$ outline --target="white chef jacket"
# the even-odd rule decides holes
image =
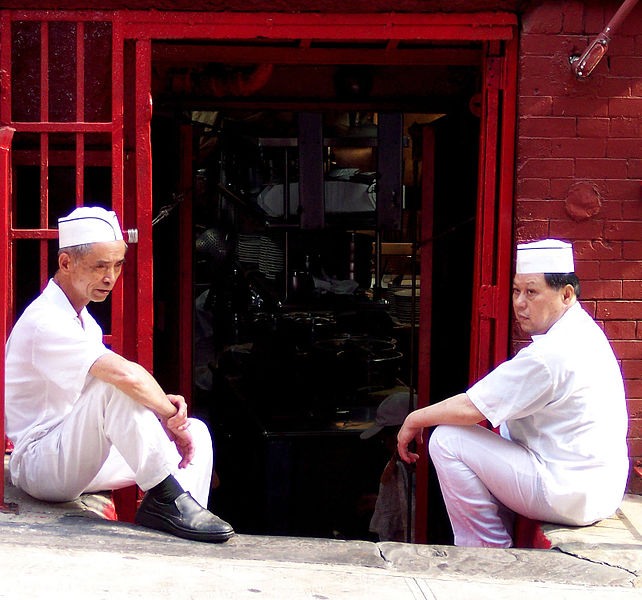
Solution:
[[[6,346],[5,394],[6,433],[15,445],[10,462],[11,477],[17,481],[20,459],[29,443],[42,437],[59,424],[71,410],[85,385],[90,368],[99,357],[110,351],[102,342],[102,330],[85,308],[78,315],[61,289],[52,279],[40,296],[29,305],[14,326]]]
[[[494,427],[501,426],[502,435],[528,448],[541,466],[547,501],[563,516],[581,522],[590,522],[609,516],[621,502],[628,474],[626,435],[628,423],[622,376],[616,359],[604,332],[576,302],[545,334],[533,336],[533,342],[470,388],[467,393],[472,402]]]

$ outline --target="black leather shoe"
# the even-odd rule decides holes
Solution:
[[[145,495],[135,515],[135,522],[145,527],[168,532],[182,538],[206,542],[224,542],[231,538],[234,534],[232,526],[201,506],[188,492],[184,492],[171,503],[161,503],[148,494]]]

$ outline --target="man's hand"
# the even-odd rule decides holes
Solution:
[[[416,427],[409,423],[409,418],[407,417],[402,426],[398,434],[397,439],[398,440],[397,449],[399,455],[402,460],[407,463],[414,463],[419,459],[419,455],[408,450],[409,444],[414,440],[416,441],[418,446],[423,444],[423,427]]]
[[[167,419],[163,425],[170,439],[174,442],[181,457],[179,468],[186,468],[191,462],[194,456],[195,450],[191,434],[188,430],[189,426],[189,422],[187,416],[187,405],[183,396],[167,394],[167,399],[176,407],[177,411],[175,415]]]
[[[177,433],[170,432],[170,437],[174,442],[181,457],[181,460],[178,466],[181,469],[186,468],[191,462],[194,456],[195,450],[191,434],[188,430],[183,430]]]
[[[187,405],[184,396],[168,394],[167,397],[170,402],[175,406],[177,410],[176,414],[167,419],[167,428],[171,431],[181,431],[186,430],[189,426],[189,422],[187,416]]]

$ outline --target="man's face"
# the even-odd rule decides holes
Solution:
[[[119,240],[117,241],[94,243],[89,253],[76,260],[70,257],[68,265],[73,298],[70,298],[74,306],[86,306],[90,301],[103,302],[108,296],[120,275],[125,258],[126,246],[125,241]]]
[[[513,283],[513,308],[518,322],[522,330],[529,335],[545,334],[550,328],[563,314],[570,305],[566,300],[565,288],[558,290],[551,288],[546,281],[543,273],[535,274],[516,274]]]

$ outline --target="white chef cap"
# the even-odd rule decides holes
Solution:
[[[516,274],[539,273],[569,273],[574,272],[574,265],[572,245],[569,243],[553,239],[548,239],[535,242],[519,244],[517,246],[516,269]]]
[[[123,236],[117,216],[114,211],[108,211],[100,207],[79,207],[68,215],[58,220],[59,238],[59,249],[83,244],[122,240]]]

